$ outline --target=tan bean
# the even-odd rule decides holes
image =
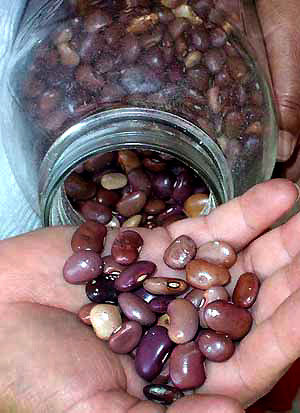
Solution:
[[[194,218],[199,216],[204,212],[208,205],[209,196],[207,194],[203,194],[199,193],[200,194],[194,194],[189,197],[184,203],[184,211],[188,217]]]
[[[153,277],[144,281],[143,286],[149,293],[160,295],[160,294],[167,295],[178,295],[186,291],[188,287],[187,283],[183,280],[175,278]]]
[[[140,224],[142,220],[142,215],[138,214],[133,216],[128,219],[123,223],[122,228],[129,227],[127,228],[134,227],[138,227]]]
[[[127,176],[121,173],[115,173],[113,172],[103,175],[101,179],[101,184],[104,189],[111,190],[120,189],[126,186],[127,182]]]
[[[120,312],[117,306],[109,304],[97,304],[91,309],[90,314],[90,320],[94,330],[97,336],[101,339],[107,341],[109,340],[114,330],[115,330],[122,325],[122,321],[121,317]]]

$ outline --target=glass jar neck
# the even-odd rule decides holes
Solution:
[[[57,139],[48,152],[41,166],[39,188],[41,214],[44,225],[77,224],[81,218],[73,210],[64,193],[63,182],[68,175],[78,164],[92,156],[97,154],[125,149],[138,149],[151,150],[165,153],[175,157],[192,169],[202,178],[210,190],[211,196],[211,208],[222,203],[234,197],[233,179],[225,158],[220,148],[204,131],[190,122],[178,116],[165,112],[151,109],[131,108],[119,108],[105,111],[91,116],[70,128]]]

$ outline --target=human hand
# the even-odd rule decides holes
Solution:
[[[0,242],[0,270],[2,286],[0,296],[1,323],[0,338],[0,402],[1,412],[40,413],[44,412],[93,413],[100,411],[104,413],[154,413],[167,412],[164,407],[142,399],[143,380],[136,375],[130,356],[121,356],[111,353],[106,343],[101,342],[89,327],[81,323],[77,316],[78,309],[87,302],[84,286],[66,284],[62,276],[62,268],[67,257],[72,253],[70,243],[74,227],[60,227],[41,230]],[[153,230],[140,229],[145,242],[141,258],[154,260],[158,266],[158,273],[173,275],[174,271],[164,266],[161,254],[172,238],[184,233],[193,237],[198,244],[214,239],[222,239],[232,244],[240,253],[236,264],[232,269],[233,283],[236,276],[245,271],[256,271],[263,282],[257,301],[253,309],[254,324],[251,332],[241,343],[231,359],[223,363],[206,362],[207,380],[195,395],[186,397],[176,402],[168,409],[168,413],[180,413],[186,409],[193,413],[202,410],[207,412],[238,413],[242,411],[235,401],[212,395],[217,394],[237,399],[245,408],[268,391],[300,353],[300,335],[298,324],[300,313],[300,281],[298,276],[300,264],[300,245],[298,239],[300,227],[300,215],[293,217],[289,222],[271,232],[263,234],[277,219],[293,205],[297,196],[297,189],[290,181],[274,180],[257,186],[242,196],[216,209],[209,216],[181,221],[171,224],[168,232],[161,228]],[[106,248],[110,248],[114,233],[109,234]]]

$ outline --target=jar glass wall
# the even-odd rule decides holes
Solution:
[[[6,148],[17,179],[31,203],[41,214],[46,225],[59,223],[74,222],[74,212],[64,200],[63,181],[78,164],[97,153],[128,148],[154,150],[173,155],[201,176],[211,192],[213,206],[242,193],[253,185],[270,177],[275,161],[277,129],[275,113],[262,40],[249,29],[259,26],[253,1],[161,0],[92,1],[70,0],[66,1],[39,2],[29,1],[20,23],[9,68],[9,87],[14,100],[11,117],[15,130],[15,141],[6,142]],[[232,7],[232,14],[225,14],[220,6],[225,5]]]

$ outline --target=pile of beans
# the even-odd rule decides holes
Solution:
[[[221,147],[230,163],[253,162],[261,155],[262,137],[265,126],[264,115],[267,111],[260,81],[250,60],[241,49],[236,36],[231,36],[233,28],[220,14],[216,6],[217,0],[160,0],[92,1],[70,0],[66,19],[34,49],[31,63],[22,82],[21,93],[25,108],[43,129],[55,138],[64,130],[89,114],[112,108],[133,107],[154,108],[182,116],[204,129]],[[241,160],[242,153],[247,153],[246,158]]]
[[[203,384],[206,378],[205,366],[206,360],[219,363],[228,360],[234,353],[235,343],[243,338],[249,332],[252,322],[250,308],[256,300],[260,284],[256,274],[248,272],[240,275],[231,297],[225,286],[231,281],[229,269],[236,262],[237,256],[233,248],[224,241],[218,240],[205,243],[197,247],[193,239],[185,235],[181,235],[173,241],[163,253],[163,260],[168,267],[182,272],[176,277],[170,278],[156,272],[157,268],[154,262],[139,259],[143,244],[143,238],[135,231],[126,229],[119,232],[112,243],[110,255],[101,257],[104,247],[106,228],[103,224],[93,221],[87,221],[78,228],[72,238],[73,255],[66,261],[63,270],[63,275],[66,281],[73,284],[85,284],[87,297],[93,302],[82,307],[78,315],[84,323],[92,326],[97,336],[106,342],[112,351],[119,354],[129,354],[133,357],[137,374],[150,383],[144,387],[144,393],[147,398],[167,405],[184,396],[185,392],[197,388]]]
[[[157,226],[163,226],[187,217],[196,217],[209,210],[209,190],[202,180],[184,165],[170,156],[150,151],[125,150],[102,154],[92,157],[79,166],[65,181],[65,191],[72,205],[82,216],[86,220],[93,220],[111,227],[136,227],[141,226],[151,229]]]

